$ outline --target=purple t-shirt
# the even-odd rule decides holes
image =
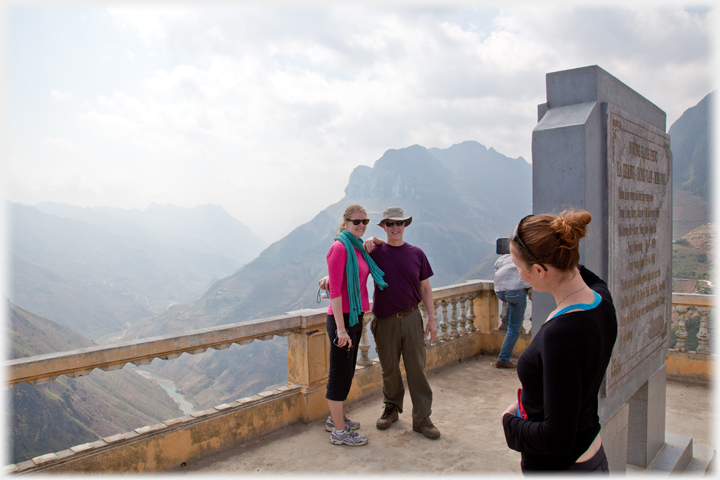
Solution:
[[[388,317],[398,312],[408,310],[422,301],[420,290],[420,282],[432,276],[433,272],[425,254],[421,249],[406,242],[400,247],[391,246],[386,243],[375,246],[369,255],[384,273],[384,280],[388,285],[383,291],[376,287],[373,294],[373,303],[372,312],[378,318]]]

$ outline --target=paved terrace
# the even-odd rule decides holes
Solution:
[[[191,462],[167,473],[202,475],[213,473],[302,474],[340,473],[347,474],[433,474],[520,473],[520,454],[507,448],[500,421],[500,413],[514,400],[519,383],[515,371],[499,369],[492,366],[496,356],[479,356],[429,373],[429,379],[434,391],[433,421],[443,436],[434,442],[412,431],[411,402],[406,391],[405,411],[391,428],[385,431],[376,430],[375,423],[382,410],[382,395],[378,394],[346,407],[346,414],[362,423],[359,432],[369,437],[368,445],[360,447],[335,446],[330,442],[322,420],[311,424],[297,423],[270,434],[252,443]],[[715,419],[711,388],[668,380],[667,388],[666,431],[693,437],[695,444],[715,447],[712,436]]]

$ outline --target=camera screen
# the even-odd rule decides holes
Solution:
[[[496,253],[500,255],[508,254],[510,253],[509,248],[509,239],[507,238],[498,238],[496,241]]]

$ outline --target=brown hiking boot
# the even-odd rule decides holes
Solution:
[[[413,424],[413,431],[421,433],[426,437],[430,439],[438,439],[441,435],[439,431],[432,423],[429,418],[424,424],[420,426]]]
[[[396,405],[389,403],[385,403],[384,410],[380,418],[377,420],[376,425],[377,428],[383,430],[388,429],[394,422],[398,421],[399,417],[398,409]]]

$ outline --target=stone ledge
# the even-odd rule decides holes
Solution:
[[[15,472],[18,473],[26,471],[36,466],[36,464],[31,460],[29,460],[16,464],[16,468]]]
[[[209,409],[191,413],[190,416],[194,418],[198,418],[210,415],[219,413],[218,411],[213,408]]]
[[[34,457],[31,461],[37,465],[42,465],[40,464],[46,463],[50,461],[57,460],[57,455],[53,453],[48,453],[50,454],[47,454],[36,457]]]
[[[122,433],[102,438],[108,444],[116,443],[125,440],[139,436],[138,432],[132,431],[130,432]]]
[[[36,473],[42,471],[51,471],[62,465],[73,456],[80,461],[89,453],[96,454],[93,450],[100,449],[111,451],[122,442],[127,441],[131,444],[135,441],[145,441],[150,434],[161,431],[160,434],[192,428],[191,425],[197,425],[214,417],[218,418],[222,416],[251,409],[263,404],[270,404],[275,400],[283,401],[282,398],[291,398],[297,394],[301,394],[301,385],[288,384],[272,391],[262,392],[267,395],[255,395],[241,399],[231,404],[227,404],[173,419],[167,420],[160,424],[141,427],[132,431],[109,436],[95,442],[78,445],[63,451],[42,455],[21,463],[5,466],[6,473]]]
[[[73,452],[78,453],[93,449],[96,449],[107,445],[106,441],[100,440],[98,441],[74,446],[70,448]]]
[[[162,423],[158,424],[142,427],[135,429],[135,433],[136,432],[141,435],[150,433],[156,431],[161,430],[168,427],[166,424]]]
[[[185,415],[185,416],[167,420],[163,422],[164,424],[168,426],[172,426],[177,424],[184,423],[195,419],[193,417],[189,415]]]

